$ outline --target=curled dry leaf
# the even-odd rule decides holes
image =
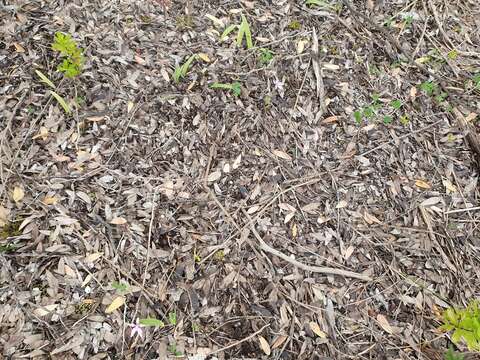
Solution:
[[[284,152],[280,150],[273,150],[272,153],[276,156],[282,159],[290,161],[292,160],[291,156]]]
[[[420,179],[416,179],[418,180],[415,180],[415,185],[420,188],[425,189],[430,189],[431,187],[428,183]]]
[[[221,172],[217,170],[217,171],[210,173],[207,178],[208,182],[214,182],[220,179],[221,177]]]

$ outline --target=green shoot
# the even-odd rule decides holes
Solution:
[[[168,316],[169,318],[169,323],[174,326],[177,324],[177,319],[176,312],[170,312]]]
[[[243,14],[242,17],[242,21],[239,27],[239,31],[238,31],[236,43],[239,48],[242,44],[244,36],[246,40],[247,49],[249,49],[253,47],[252,37],[250,29],[250,27],[246,18]]]
[[[236,29],[239,26],[237,25],[230,25],[225,29],[220,38],[220,41],[224,41],[232,31]]]
[[[113,288],[119,292],[125,292],[128,288],[128,284],[127,284],[120,282],[115,281],[111,283],[112,288]]]
[[[56,32],[52,46],[52,50],[58,51],[63,59],[62,63],[58,65],[57,70],[63,73],[68,78],[72,78],[80,74],[84,63],[83,49],[79,48],[76,42],[72,38],[70,34],[64,34],[60,32]]]
[[[44,83],[55,90],[56,87],[50,79],[41,72],[39,70],[35,70],[35,72],[39,77],[42,80],[40,81]]]
[[[423,90],[427,95],[431,96],[437,91],[438,85],[433,82],[429,81],[425,81],[427,82],[423,82],[420,86],[421,90]]]
[[[61,106],[66,113],[69,114],[71,113],[71,110],[69,106],[64,99],[60,95],[55,92],[51,90],[50,93],[57,101]]]
[[[472,79],[474,83],[474,87],[478,90],[480,90],[480,73],[479,73],[475,75]]]
[[[174,81],[177,83],[186,76],[190,67],[192,63],[196,58],[196,54],[192,55],[191,55],[183,65],[179,66],[176,67],[173,76]]]
[[[239,82],[235,82],[230,84],[222,83],[213,83],[210,87],[213,89],[222,89],[232,91],[232,93],[236,96],[240,96],[241,92],[241,85]]]
[[[260,62],[265,65],[268,65],[273,59],[274,55],[272,51],[268,49],[264,48],[260,48],[262,49],[259,49],[260,53]]]
[[[152,327],[156,327],[163,328],[165,325],[162,321],[155,318],[146,318],[142,319],[139,319],[139,324],[145,326]]]
[[[402,102],[399,100],[393,100],[390,105],[396,110],[399,110],[402,106]]]
[[[454,351],[451,346],[448,351],[445,354],[445,360],[464,360],[464,356],[462,354],[454,352]]]

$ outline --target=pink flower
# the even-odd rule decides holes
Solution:
[[[137,318],[136,324],[129,324],[129,325],[131,328],[131,337],[134,337],[136,333],[139,337],[143,337],[143,331],[142,327],[139,323],[139,319]]]

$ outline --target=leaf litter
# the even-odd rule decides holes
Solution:
[[[448,344],[436,331],[438,310],[478,294],[478,169],[470,139],[457,126],[454,116],[475,130],[479,99],[470,75],[478,72],[478,6],[472,1],[449,3],[433,0],[424,8],[421,2],[344,1],[304,2],[243,1],[239,3],[166,1],[86,2],[7,1],[0,10],[0,159],[0,347],[2,357],[81,358],[249,358],[311,359],[316,358],[439,358]],[[85,64],[81,76],[64,80],[55,69],[59,60],[50,48],[55,32],[69,33],[84,50]],[[450,85],[453,112],[442,99],[428,97],[420,84],[440,78]],[[176,84],[173,80],[175,66],[196,55],[198,59]],[[213,84],[240,84],[240,92],[217,91],[209,87]],[[273,57],[266,65],[260,61],[259,48],[270,50]],[[235,26],[222,38],[229,26],[242,23],[245,42]],[[459,57],[443,59],[454,45]],[[408,6],[412,22],[400,16]]]

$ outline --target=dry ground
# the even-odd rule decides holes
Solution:
[[[463,305],[480,292],[478,168],[459,121],[474,129],[480,91],[480,9],[476,0],[321,1],[319,6],[307,7],[302,0],[252,1],[171,0],[167,12],[159,2],[143,0],[86,0],[62,1],[3,0],[0,4],[0,227],[0,352],[5,358],[116,359],[216,358],[293,359],[442,359],[449,337],[438,332],[438,314],[449,305]],[[86,63],[83,73],[72,81],[55,71],[60,58],[50,48],[56,31],[70,33],[85,50]],[[243,13],[249,21],[255,48],[235,47],[235,33],[220,41],[225,26],[239,23]],[[33,70],[46,74],[75,111],[67,116]],[[172,82],[173,68],[193,54],[202,54],[179,84]],[[165,326],[141,327],[143,334],[130,336],[137,319],[161,319]],[[213,82],[232,83],[242,83],[241,96],[209,87]],[[274,58],[262,64],[260,48],[271,49]]]

